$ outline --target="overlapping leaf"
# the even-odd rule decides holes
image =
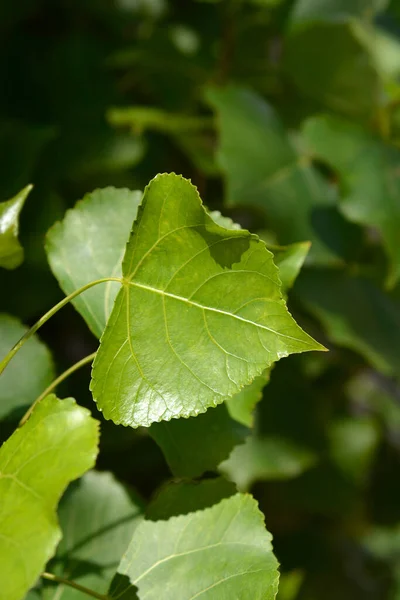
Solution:
[[[304,128],[304,135],[313,154],[334,169],[339,176],[343,194],[341,209],[346,217],[357,223],[378,229],[390,261],[390,271],[387,283],[392,287],[400,278],[400,179],[398,169],[400,153],[394,146],[388,145],[357,126],[336,117],[314,117],[307,121]]]
[[[51,571],[99,593],[106,593],[116,568],[132,537],[133,532],[141,518],[141,510],[137,502],[133,499],[132,494],[109,473],[90,471],[64,496],[59,509],[59,518],[63,537],[51,566]],[[81,600],[82,596],[80,591],[61,585],[45,586],[42,595],[43,600]]]
[[[58,500],[69,482],[79,477],[94,465],[98,442],[98,423],[90,417],[90,412],[76,405],[73,399],[58,400],[54,395],[50,395],[37,406],[28,421],[9,438],[0,449],[0,495],[1,499],[0,528],[1,600],[22,600],[26,592],[32,587],[46,563],[53,555],[61,536],[55,513]]]
[[[31,184],[22,190],[13,198],[5,202],[0,203],[0,266],[9,269],[13,269],[17,267],[22,263],[24,254],[23,249],[18,240],[19,222],[19,215],[22,209],[26,199],[32,188]]]
[[[138,600],[157,600],[168,597],[177,600],[193,599],[201,596],[210,600],[234,599],[241,600],[273,600],[276,596],[278,584],[277,561],[272,552],[271,537],[264,527],[263,518],[254,499],[248,495],[237,494],[209,508],[177,517],[173,517],[166,521],[143,521],[136,530],[129,547],[118,568],[119,577],[111,589],[111,598],[122,598],[132,585],[136,587]]]
[[[126,251],[123,264],[123,286],[118,295],[93,366],[91,387],[94,398],[107,419],[133,426],[148,425],[152,422],[196,415],[232,396],[275,361],[291,353],[323,348],[298,327],[288,312],[281,295],[279,278],[271,254],[257,237],[244,230],[227,230],[216,225],[203,208],[196,189],[185,179],[173,174],[157,176],[147,187]]]
[[[0,420],[14,411],[30,405],[46,388],[54,378],[54,370],[51,355],[46,346],[35,336],[29,339],[14,358],[8,365],[0,379]],[[27,329],[16,318],[0,313],[0,360],[4,357],[13,345],[23,336]]]
[[[283,244],[312,241],[310,260],[321,263],[338,262],[338,257],[322,239],[313,224],[313,212],[335,206],[335,195],[330,187],[310,164],[309,158],[301,155],[294,149],[281,123],[271,107],[259,96],[251,91],[230,86],[225,88],[210,88],[207,93],[208,99],[217,112],[220,135],[218,155],[220,165],[226,176],[227,200],[232,205],[249,205],[263,211],[268,225],[278,237],[278,243]]]
[[[83,200],[67,213],[63,221],[54,225],[48,233],[46,246],[49,263],[64,292],[69,294],[91,281],[107,277],[119,277],[121,273],[121,265],[126,243],[128,239],[132,223],[135,218],[142,194],[124,189],[117,189],[109,187],[86,195]],[[74,305],[84,318],[95,335],[100,338],[119,288],[118,282],[108,282],[89,290],[73,301]]]

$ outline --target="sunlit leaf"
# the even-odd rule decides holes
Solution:
[[[19,222],[19,215],[28,196],[33,186],[29,185],[22,190],[13,198],[5,202],[0,203],[0,267],[9,269],[13,269],[17,267],[22,263],[24,254],[23,249],[18,240]]]
[[[26,592],[32,587],[48,560],[52,557],[61,538],[61,532],[56,519],[56,508],[60,497],[69,482],[79,477],[94,465],[98,442],[98,424],[86,409],[77,406],[73,399],[58,400],[54,395],[50,395],[37,406],[28,421],[9,438],[0,449],[0,494],[1,500],[0,533],[1,596],[5,600],[21,600]]]
[[[0,419],[10,415],[13,411],[17,411],[32,404],[37,397],[44,391],[54,378],[54,371],[52,359],[50,352],[37,336],[33,336],[28,340],[9,364],[0,378]],[[18,340],[23,336],[27,329],[14,317],[0,313],[0,360],[4,357]]]
[[[163,521],[143,521],[135,531],[131,544],[123,558],[118,569],[120,583],[112,588],[111,597],[117,599],[132,585],[138,588],[138,599],[155,600],[166,596],[166,589],[170,598],[181,600],[203,596],[210,600],[234,598],[238,600],[273,600],[277,594],[278,580],[277,561],[273,554],[270,534],[265,530],[262,513],[258,509],[257,504],[251,496],[237,494],[209,508]]]
[[[106,277],[119,277],[121,273],[121,265],[126,243],[142,196],[141,192],[132,192],[126,189],[117,189],[109,187],[86,195],[83,200],[67,213],[63,221],[54,225],[47,234],[46,248],[50,265],[62,288],[67,295],[91,281]],[[89,290],[73,301],[74,305],[84,318],[95,335],[100,337],[104,329],[119,287],[118,282],[107,282]]]
[[[57,549],[56,558],[52,561],[50,570],[58,575],[76,582],[96,592],[105,594],[122,555],[126,551],[134,530],[141,519],[141,510],[130,492],[109,473],[102,473],[91,471],[84,476],[65,496],[60,504],[59,517],[63,538]],[[81,600],[83,594],[75,589],[61,585],[46,586],[43,592],[43,600],[55,600],[61,597],[64,600]]]
[[[91,388],[95,400],[107,419],[135,427],[175,417],[195,416],[238,392],[275,361],[289,354],[323,348],[299,328],[290,315],[282,298],[278,276],[271,254],[257,237],[244,230],[227,230],[216,225],[204,209],[196,189],[187,180],[173,174],[156,176],[146,189],[123,261],[123,286],[118,295],[93,366]]]

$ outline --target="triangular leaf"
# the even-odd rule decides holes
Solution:
[[[8,600],[20,600],[35,582],[47,562],[53,555],[62,535],[56,519],[56,509],[59,498],[68,484],[93,466],[96,458],[98,441],[98,422],[91,418],[88,410],[77,406],[73,399],[58,400],[54,395],[49,395],[37,406],[28,421],[9,438],[0,449],[0,496],[1,500],[0,531],[1,597]]]
[[[7,366],[0,379],[0,420],[14,411],[20,411],[24,407],[28,407],[46,388],[54,378],[54,369],[51,354],[45,345],[41,342],[37,336],[32,336],[24,345],[14,358]],[[16,318],[0,313],[0,360],[7,354],[9,350],[24,334],[28,330]],[[23,415],[17,414],[16,418]]]
[[[22,209],[26,199],[32,189],[33,185],[28,185],[13,198],[5,202],[0,203],[0,266],[9,269],[13,269],[17,267],[22,263],[24,254],[23,249],[18,240],[19,222],[19,215]]]
[[[63,221],[55,224],[47,234],[46,247],[49,263],[63,290],[67,295],[86,284],[100,278],[121,276],[122,259],[133,221],[136,217],[137,209],[142,196],[141,192],[132,192],[126,189],[117,189],[110,187],[86,195],[74,208],[68,211]],[[100,338],[112,308],[114,300],[120,285],[115,282],[108,282],[87,291],[81,296],[73,300],[74,305],[84,318],[95,335]]]
[[[136,530],[129,547],[118,568],[121,584],[114,587],[111,597],[116,599],[129,589],[129,584],[137,587],[139,600],[158,600],[167,596],[176,600],[184,600],[202,597],[208,600],[234,599],[241,600],[274,600],[278,585],[278,564],[272,550],[270,534],[265,530],[262,514],[252,496],[237,494],[209,508],[181,516],[171,518],[167,521],[143,521]]]
[[[91,388],[95,400],[107,419],[134,427],[172,418],[194,416],[220,403],[227,397],[235,394],[275,361],[291,353],[324,349],[300,329],[288,312],[281,295],[279,277],[271,254],[257,237],[244,230],[228,230],[216,225],[206,212],[196,190],[189,181],[173,174],[156,176],[147,188],[126,251],[123,264],[123,286],[118,295],[93,366]]]

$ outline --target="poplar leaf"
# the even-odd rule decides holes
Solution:
[[[7,269],[14,269],[22,263],[24,254],[23,249],[18,240],[19,224],[19,216],[27,197],[32,189],[32,185],[28,185],[15,196],[11,199],[5,202],[0,203],[0,266]]]

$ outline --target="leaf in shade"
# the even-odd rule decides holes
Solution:
[[[46,250],[51,268],[63,290],[67,295],[86,284],[100,278],[121,276],[121,266],[126,243],[142,196],[141,192],[109,187],[86,195],[75,207],[67,212],[63,221],[55,224],[47,233]],[[88,290],[82,295],[73,300],[73,304],[83,317],[95,335],[100,337],[104,329],[120,285],[116,282],[108,282]]]
[[[209,479],[204,479],[201,481],[191,481],[171,482],[160,489],[155,497],[150,503],[146,510],[146,518],[154,521],[159,520],[166,520],[173,516],[186,514],[207,508],[219,503],[222,499],[230,497],[237,493],[235,485],[220,477]]]
[[[98,593],[106,593],[113,575],[121,557],[127,548],[133,533],[141,518],[141,508],[130,492],[120,483],[114,477],[111,473],[91,471],[69,490],[60,504],[59,517],[63,538],[57,549],[56,555],[49,569],[59,576],[69,579]],[[55,600],[61,597],[65,600],[81,600],[82,593],[72,588],[58,584],[46,586],[43,592],[43,600]]]
[[[129,591],[131,585],[136,587],[138,599],[154,600],[166,597],[181,600],[203,596],[210,600],[217,600],[235,598],[239,600],[272,600],[276,597],[279,576],[277,568],[278,564],[272,550],[270,534],[265,530],[262,513],[258,509],[256,501],[249,495],[236,494],[209,508],[177,517],[173,517],[166,521],[144,521],[137,527],[129,547],[118,568],[121,584],[112,588],[111,598],[120,598],[123,593]]]
[[[295,293],[307,309],[319,319],[331,341],[337,344],[351,349],[359,353],[378,370],[386,374],[398,375],[400,366],[400,302],[389,295],[385,294],[369,280],[361,277],[353,277],[341,271],[322,272],[318,270],[312,271],[302,272],[296,283]]]
[[[377,13],[383,11],[388,4],[388,0],[352,0],[297,0],[294,4],[291,16],[291,22],[297,24],[302,22],[319,21],[338,21],[353,17],[359,18],[368,21]]]
[[[20,600],[35,583],[46,563],[54,554],[57,544],[61,538],[61,532],[56,519],[56,508],[60,497],[67,485],[93,466],[98,452],[98,422],[91,418],[89,411],[76,405],[73,399],[58,400],[54,395],[49,395],[35,408],[28,421],[9,438],[0,449],[0,491],[1,503],[0,530],[1,598],[5,600]]]
[[[337,171],[343,194],[340,207],[344,215],[353,222],[378,229],[390,262],[390,270],[387,283],[392,288],[399,279],[400,275],[400,174],[399,170],[400,154],[399,150],[393,146],[384,143],[356,125],[336,117],[325,116],[309,119],[304,125],[304,136],[313,154]]]
[[[7,366],[0,379],[0,420],[5,417],[13,417],[13,410],[16,418],[21,417],[21,410],[31,405],[40,394],[44,391],[54,378],[54,369],[51,355],[45,344],[36,336],[32,336],[24,345],[13,359]],[[0,360],[4,357],[18,340],[24,335],[27,330],[15,317],[0,313]]]
[[[24,255],[23,249],[18,240],[19,222],[19,216],[25,202],[33,186],[28,185],[10,200],[0,203],[0,267],[8,269],[14,269],[22,263]]]
[[[254,421],[253,413],[256,405],[262,398],[263,389],[269,380],[270,373],[270,369],[266,369],[261,375],[254,379],[252,383],[244,388],[236,395],[226,400],[226,406],[231,417],[238,422],[247,427],[253,427]]]
[[[118,295],[93,365],[91,388],[95,400],[107,419],[135,427],[173,418],[195,416],[238,392],[275,361],[292,353],[324,349],[295,324],[282,298],[279,279],[271,254],[257,237],[244,230],[227,230],[215,224],[203,207],[196,188],[187,180],[173,173],[156,176],[146,189],[123,261],[123,286]]]
[[[267,437],[259,438],[254,435],[248,438],[244,444],[235,448],[228,459],[221,464],[219,468],[220,472],[230,480],[235,482],[239,490],[246,491],[257,481],[290,479],[299,475],[315,464],[317,457],[309,450],[301,447],[297,444],[283,438]]]
[[[179,477],[195,478],[207,471],[215,471],[219,463],[227,457],[236,445],[242,443],[249,432],[247,428],[232,418],[228,411],[228,406],[224,403],[197,416],[186,419],[175,419],[168,422],[153,423],[150,428],[150,434],[161,448],[173,474]],[[258,399],[256,394],[254,405]]]
[[[305,261],[310,249],[310,242],[301,242],[284,246],[279,246],[267,245],[268,249],[274,254],[274,261],[279,270],[279,276],[282,283],[282,288],[285,293],[287,293],[293,285]]]
[[[299,154],[292,145],[282,124],[272,108],[259,95],[245,89],[230,86],[223,88],[208,88],[206,97],[217,112],[220,136],[218,159],[226,178],[228,204],[250,206],[262,210],[268,225],[277,235],[280,244],[311,241],[310,261],[324,264],[340,262],[339,258],[321,238],[313,227],[311,219],[314,209],[335,206],[336,200],[334,191],[311,165],[310,158]]]

